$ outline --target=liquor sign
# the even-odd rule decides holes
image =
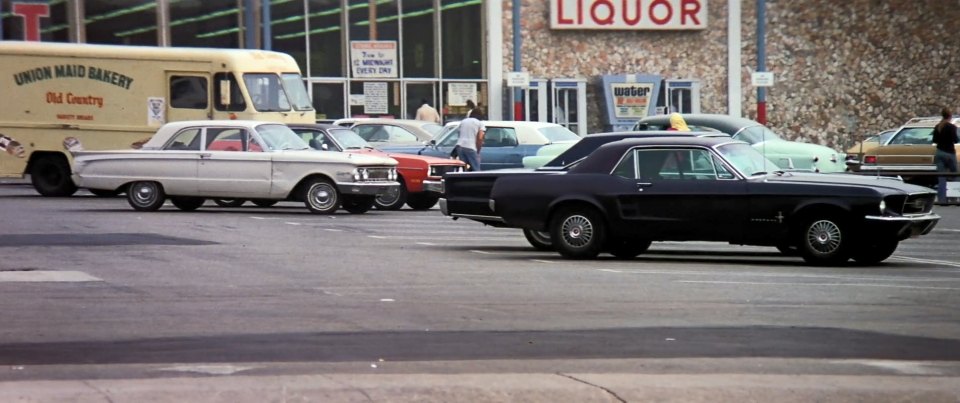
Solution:
[[[698,30],[707,28],[707,0],[550,0],[550,29],[571,29],[644,30]]]
[[[397,50],[397,41],[351,41],[351,62],[353,78],[398,78]]]

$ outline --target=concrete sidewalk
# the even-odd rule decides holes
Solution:
[[[26,381],[0,382],[0,402],[37,402],[278,402],[297,401],[345,402],[360,401],[420,402],[446,401],[483,402],[523,401],[528,402],[776,402],[780,403],[817,401],[912,402],[960,402],[960,378],[936,376],[776,375],[736,374],[659,375],[618,373],[593,374],[589,373],[503,373],[499,374],[341,374],[266,376],[182,377],[124,380]]]

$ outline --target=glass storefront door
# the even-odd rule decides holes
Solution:
[[[437,86],[437,82],[419,82],[409,81],[405,83],[405,114],[403,117],[406,119],[415,119],[417,110],[423,103],[424,100],[436,109],[440,109],[438,100]]]
[[[344,82],[335,80],[331,81],[318,81],[314,80],[309,82],[312,96],[313,105],[316,110],[316,119],[319,121],[330,121],[347,117],[346,112],[347,95]]]

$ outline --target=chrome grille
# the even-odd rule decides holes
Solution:
[[[903,204],[902,215],[925,214],[931,212],[934,205],[935,195],[928,195],[925,194],[921,195],[909,195]]]
[[[430,168],[429,176],[441,176],[445,174],[453,172],[457,172],[461,170],[461,165],[431,165]]]
[[[376,181],[392,181],[391,176],[392,178],[391,172],[394,168],[378,167],[362,167],[361,170],[365,170],[367,174],[366,178],[360,180],[365,182]]]

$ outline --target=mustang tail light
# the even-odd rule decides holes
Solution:
[[[866,164],[875,164],[877,161],[877,157],[875,156],[865,156],[863,162]]]

